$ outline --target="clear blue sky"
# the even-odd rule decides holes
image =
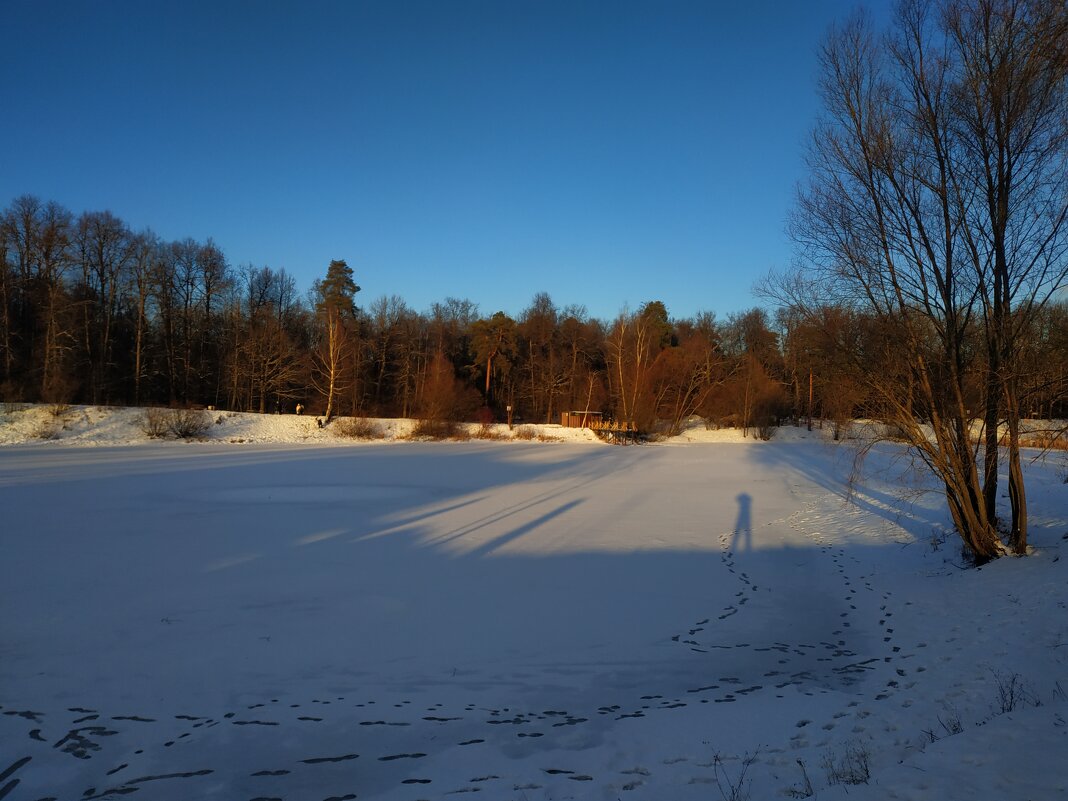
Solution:
[[[661,299],[676,318],[711,309],[721,316],[757,304],[749,289],[769,268],[787,266],[793,250],[783,230],[803,168],[803,148],[817,113],[816,50],[829,25],[854,9],[852,0],[609,3],[436,0],[425,2],[207,2],[0,0],[5,35],[0,54],[0,207],[24,192],[60,202],[75,212],[110,209],[136,229],[150,227],[165,238],[214,238],[233,265],[285,267],[305,291],[333,258],[345,258],[356,272],[361,306],[381,295],[398,294],[419,311],[448,296],[470,298],[487,315],[500,309],[517,316],[537,291],[548,291],[558,305],[584,303],[595,317],[612,318],[623,306]]]

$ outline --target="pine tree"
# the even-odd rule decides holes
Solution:
[[[335,399],[347,387],[352,374],[346,372],[352,349],[352,334],[350,325],[355,313],[354,296],[360,289],[353,280],[353,272],[344,260],[331,260],[325,279],[316,282],[314,292],[317,296],[316,312],[321,326],[320,340],[314,354],[314,364],[313,383],[326,400],[325,418],[328,422],[334,413]]]

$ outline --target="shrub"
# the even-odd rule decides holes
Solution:
[[[154,439],[161,439],[165,437],[169,431],[169,419],[168,410],[154,407],[145,410],[142,416],[141,423],[141,431],[147,436]]]
[[[457,422],[449,420],[422,419],[416,422],[409,438],[418,439],[444,440],[449,439],[468,439],[466,432]]]
[[[491,423],[482,422],[474,433],[474,438],[482,440],[502,440],[506,437],[497,430],[495,426]]]
[[[446,421],[455,422],[474,418],[481,402],[477,391],[470,387],[466,387],[456,376],[453,364],[439,351],[432,360],[417,408],[421,419],[437,423]]]
[[[751,797],[751,781],[746,778],[748,771],[759,755],[759,748],[753,754],[746,753],[740,762],[737,774],[732,777],[719,753],[713,754],[712,764],[714,768],[715,783],[724,801],[748,801]]]
[[[537,434],[534,428],[530,426],[519,426],[514,429],[513,437],[517,440],[526,441],[532,441],[537,438]]]
[[[376,423],[366,418],[361,417],[347,418],[336,418],[331,426],[336,436],[351,439],[368,440],[383,439],[385,435]]]
[[[941,732],[935,732],[934,727],[922,730],[928,742],[932,743],[941,739],[945,736],[951,736],[962,733],[964,729],[960,714],[954,707],[945,704],[945,718],[941,713],[936,717],[941,728]]]
[[[996,685],[996,693],[999,712],[1003,714],[1012,711],[1021,705],[1032,706],[1040,706],[1040,701],[1028,687],[1018,673],[1010,673],[998,671],[991,671]]]
[[[57,437],[62,427],[58,421],[54,420],[44,420],[39,424],[34,432],[34,436],[39,439],[46,440],[50,440]]]
[[[859,743],[854,743],[846,746],[845,752],[840,758],[834,751],[828,751],[822,759],[821,764],[826,774],[829,785],[852,785],[867,784],[870,779],[870,753],[864,745]]]
[[[189,439],[203,436],[208,430],[212,423],[210,416],[202,410],[188,409],[171,409],[167,416],[167,427],[171,434],[180,439]]]

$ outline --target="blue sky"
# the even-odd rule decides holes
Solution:
[[[661,299],[676,318],[711,309],[721,316],[758,304],[750,288],[769,268],[787,266],[793,251],[784,230],[798,181],[804,178],[803,150],[816,114],[816,48],[832,22],[846,17],[856,4],[843,0],[651,3],[457,2],[68,2],[0,0],[6,35],[0,54],[0,207],[24,192],[60,202],[75,212],[109,209],[137,229],[149,227],[165,238],[214,238],[234,265],[285,267],[305,290],[333,258],[345,258],[356,272],[361,304],[394,293],[420,311],[448,296],[472,299],[486,316],[500,309],[517,316],[541,290],[559,305],[585,304],[593,316],[611,318],[623,307]]]

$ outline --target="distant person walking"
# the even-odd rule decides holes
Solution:
[[[301,415],[304,409],[303,405],[301,403],[297,403],[295,409],[295,411],[297,415]]]

